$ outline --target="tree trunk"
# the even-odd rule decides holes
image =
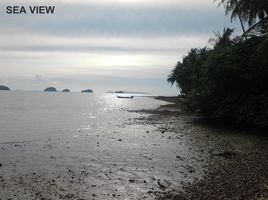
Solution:
[[[243,34],[246,40],[247,40],[247,38],[245,28],[242,20],[240,14],[238,14],[238,17],[242,28]]]

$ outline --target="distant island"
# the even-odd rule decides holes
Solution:
[[[124,91],[116,91],[113,93],[120,93],[118,94],[123,93],[124,93]]]
[[[70,90],[68,89],[63,89],[62,92],[70,92]]]
[[[85,89],[87,90],[83,90],[80,92],[85,93],[93,93],[93,90],[91,89]]]
[[[9,90],[11,89],[6,86],[0,85],[0,90],[10,91]]]
[[[54,87],[49,87],[43,90],[46,92],[56,92],[58,90]]]
[[[151,93],[142,92],[138,92],[124,91],[118,90],[120,91],[110,91],[106,92],[109,93],[122,94],[126,93],[129,94],[149,94]]]

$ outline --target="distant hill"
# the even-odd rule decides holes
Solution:
[[[93,90],[91,89],[85,89],[87,90],[83,90],[80,92],[85,93],[93,93]]]
[[[54,87],[49,87],[43,90],[46,92],[56,92],[58,90]]]
[[[0,85],[0,90],[4,90],[9,91],[10,89],[6,86],[4,86]]]
[[[70,90],[68,89],[63,89],[62,92],[70,92]]]
[[[124,91],[116,91],[113,93],[124,93]]]
[[[130,94],[149,94],[151,93],[139,92],[135,92],[127,91],[123,91],[119,90],[121,91],[109,91],[106,93],[112,93],[121,94],[125,93]]]

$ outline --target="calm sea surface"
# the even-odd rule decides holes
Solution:
[[[78,130],[98,131],[99,128],[113,123],[127,120],[130,115],[136,115],[128,112],[129,109],[154,108],[166,102],[163,102],[144,97],[136,97],[133,99],[118,99],[115,94],[90,94],[74,93],[32,92],[0,91],[0,143],[27,141],[42,139],[50,137],[61,137],[68,136]]]

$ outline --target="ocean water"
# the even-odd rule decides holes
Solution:
[[[128,110],[156,108],[158,106],[166,103],[164,102],[151,99],[153,98],[143,97],[136,97],[133,99],[123,99],[117,98],[115,94],[96,94],[48,92],[33,92],[11,91],[0,91],[0,143],[6,143],[37,140],[49,138],[69,136],[81,130],[95,131],[104,126],[109,127],[109,124],[112,124],[125,121],[131,115],[136,115],[127,111]]]
[[[0,199],[9,199],[26,200],[42,199],[61,199],[60,196],[71,195],[77,199],[89,199],[104,200],[117,199],[121,200],[130,199],[155,199],[152,191],[163,192],[181,188],[183,184],[188,184],[203,177],[209,165],[212,156],[210,152],[224,152],[231,149],[237,152],[253,151],[259,143],[258,139],[246,136],[237,131],[231,132],[227,129],[211,128],[192,123],[188,117],[183,115],[152,115],[150,119],[146,118],[149,114],[132,112],[127,110],[148,109],[155,108],[168,102],[159,101],[152,98],[139,96],[132,99],[121,99],[112,94],[53,93],[37,92],[8,92],[0,91],[0,178]],[[163,191],[163,183],[168,189]]]

